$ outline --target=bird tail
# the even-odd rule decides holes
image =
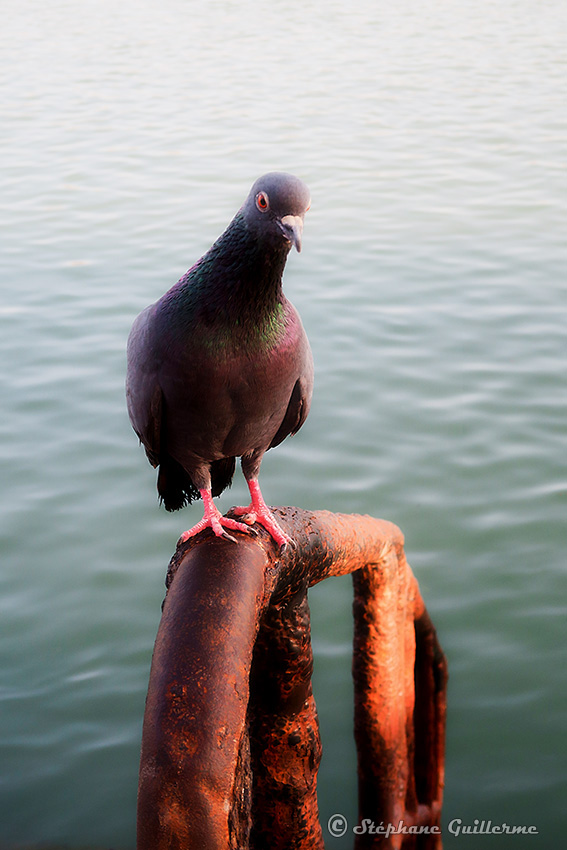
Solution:
[[[236,457],[227,457],[213,462],[211,465],[211,473],[212,495],[215,497],[221,494],[225,489],[231,485],[233,476],[235,471]]]
[[[169,457],[161,459],[157,482],[157,487],[161,503],[163,503],[167,511],[176,511],[200,498],[199,491],[193,484],[184,468],[174,459]]]
[[[194,486],[188,473],[177,461],[169,456],[161,460],[158,476],[157,487],[160,499],[167,511],[176,511],[200,498],[199,490]],[[236,458],[232,457],[214,461],[211,465],[211,473],[212,495],[217,496],[231,484],[235,469]]]

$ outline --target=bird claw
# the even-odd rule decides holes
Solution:
[[[297,545],[294,539],[290,538],[286,535],[287,539],[287,541],[281,544],[280,547],[280,553],[282,553],[286,550],[288,546],[292,549],[295,550],[297,549]]]
[[[236,538],[231,535],[227,532],[223,531],[221,536],[225,539],[231,542],[236,544],[237,542]]]
[[[288,544],[295,546],[293,542],[283,530],[267,506],[262,504],[257,507],[252,504],[246,507],[236,507],[231,510],[233,514],[242,518],[242,520],[248,527],[257,523],[266,529],[272,538],[279,546],[280,555],[284,551]]]
[[[253,536],[257,536],[257,531],[245,524],[221,515],[220,512],[211,512],[205,514],[202,520],[190,529],[182,534],[178,541],[178,546],[184,543],[188,540],[207,528],[211,528],[214,534],[218,537],[222,537],[236,544],[238,540],[226,531],[227,528],[231,530],[239,531]]]
[[[231,512],[236,516],[240,517],[242,521],[248,526],[253,526],[257,521],[257,515],[255,510],[250,506],[246,507],[233,507]]]

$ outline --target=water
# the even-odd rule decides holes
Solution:
[[[259,173],[276,168],[297,172],[313,190],[302,255],[290,257],[285,289],[302,314],[316,360],[316,388],[311,416],[299,435],[265,457],[262,486],[270,502],[373,514],[397,522],[450,664],[445,821],[535,824],[540,832],[521,846],[547,848],[563,844],[566,765],[565,569],[567,245],[566,5],[554,2],[412,2],[259,4],[250,2],[79,2],[22,0],[3,9],[0,231],[1,462],[0,843],[134,848],[136,785],[141,725],[152,646],[159,619],[165,568],[179,533],[200,516],[200,507],[169,516],[157,507],[153,477],[127,421],[123,391],[125,339],[134,316],[176,280],[222,231]],[[351,589],[347,579],[327,581],[312,592],[317,697],[325,749],[319,789],[322,822],[335,812],[357,818],[350,681]],[[447,832],[445,846],[501,846],[499,835],[458,839]],[[242,503],[246,491],[240,475],[219,506]],[[328,848],[344,850],[353,840],[327,837]]]

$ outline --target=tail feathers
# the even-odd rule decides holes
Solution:
[[[212,494],[215,497],[219,495],[228,487],[230,487],[235,470],[236,461],[236,457],[229,457],[214,461],[211,465],[211,472]]]
[[[175,511],[180,509],[200,498],[200,493],[191,480],[190,476],[181,465],[171,457],[161,458],[158,476],[157,487],[160,499],[167,511]],[[217,496],[231,484],[235,469],[236,458],[232,457],[214,461],[211,465],[212,496]]]
[[[161,459],[158,475],[157,486],[160,499],[167,511],[176,511],[200,498],[199,491],[193,484],[184,468],[170,457]]]

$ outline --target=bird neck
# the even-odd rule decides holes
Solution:
[[[259,346],[274,341],[285,329],[285,317],[282,279],[289,248],[282,239],[277,243],[261,242],[251,233],[240,211],[225,231],[207,252],[179,283],[179,306],[186,304],[188,313],[193,320],[197,318],[210,337],[221,340],[225,335],[239,345]]]

